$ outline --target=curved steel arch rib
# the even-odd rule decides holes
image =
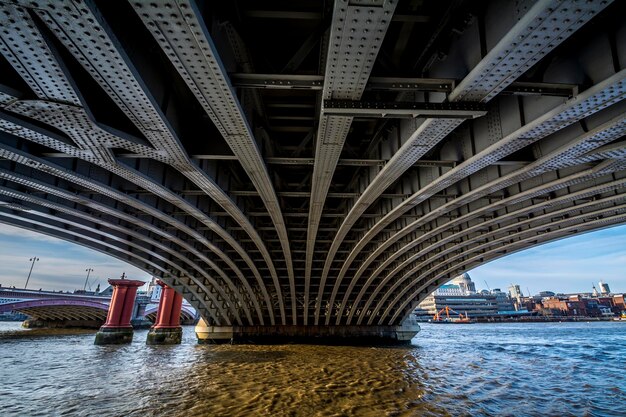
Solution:
[[[467,161],[454,168],[414,194],[383,217],[372,229],[367,232],[351,252],[342,269],[347,271],[347,267],[357,255],[373,238],[404,213],[460,180],[483,168],[493,161],[498,160],[531,142],[535,142],[571,124],[622,100],[626,95],[626,70],[623,70],[523,127],[505,137]],[[533,176],[532,170],[535,169],[535,175],[540,174],[542,165],[556,164],[559,154],[551,155],[552,159],[545,158],[525,168],[494,181],[447,204],[450,209],[455,208],[464,201],[479,197],[481,193],[487,194],[509,185],[507,181],[521,180],[525,176]],[[446,213],[445,206],[414,221],[384,241],[362,264],[359,271],[363,271],[376,258],[402,237],[407,235],[421,225],[428,219]],[[582,156],[585,148],[590,146],[591,140],[601,139],[601,143],[609,143],[609,139],[605,140],[603,130],[613,128],[615,136],[623,133],[624,125],[621,118],[616,118],[605,127],[596,129],[590,135],[584,136],[577,155]],[[349,288],[353,288],[363,272],[357,272]],[[565,146],[562,152],[574,152],[578,151]]]
[[[602,124],[590,131],[567,143],[547,154],[530,164],[479,187],[425,214],[396,233],[377,248],[362,264],[354,278],[344,300],[346,300],[357,281],[369,265],[377,258],[390,249],[393,244],[413,231],[462,206],[507,187],[552,171],[575,165],[578,159],[591,149],[595,149],[620,137],[626,133],[626,123],[622,114]],[[546,186],[527,190],[522,193],[492,203],[483,208],[473,208],[469,213],[447,222],[431,231],[424,233],[404,244],[385,259],[370,276],[357,297],[355,304],[359,302],[365,290],[379,274],[396,259],[420,243],[429,239],[439,231],[458,226],[467,221],[484,215],[484,210],[494,210],[518,202],[522,198],[529,199],[553,189]],[[577,180],[563,178],[560,182],[563,187]],[[388,277],[379,284],[379,288],[394,274],[393,270]],[[350,312],[350,321],[354,312]]]
[[[23,199],[39,201],[42,206],[54,206],[56,210],[69,213],[76,217],[84,218],[91,221],[102,222],[102,214],[108,215],[120,220],[126,221],[128,225],[132,225],[134,229],[105,222],[109,227],[132,236],[139,240],[146,239],[153,245],[186,263],[208,279],[214,280],[204,272],[205,270],[186,257],[181,254],[182,250],[195,255],[201,261],[217,272],[226,286],[230,289],[232,294],[237,294],[237,289],[232,281],[215,263],[179,238],[154,226],[146,221],[127,214],[118,209],[111,208],[102,204],[58,189],[44,183],[19,174],[0,169],[0,178],[47,194],[56,196],[73,203],[73,208],[52,204],[42,199],[36,199],[27,195]],[[161,238],[178,245],[180,249],[163,245],[156,239],[148,239],[147,235],[136,233],[132,230],[142,230],[149,234],[152,233]],[[251,325],[253,321],[250,312],[246,304],[239,300]],[[262,320],[261,312],[256,298],[252,298],[259,320]],[[253,293],[246,280],[242,282],[250,297]],[[87,207],[99,213],[87,213],[85,209]],[[82,212],[78,210],[79,205],[84,207]]]
[[[192,2],[184,0],[176,3],[166,18],[156,8],[137,2],[131,3],[139,16],[163,49],[167,52],[168,57],[220,132],[243,167],[257,190],[269,213],[279,237],[285,258],[290,285],[293,324],[296,324],[297,313],[294,274],[288,235],[276,193],[250,127],[247,122],[237,98],[233,92],[225,70],[197,6]],[[191,54],[184,52],[191,49],[201,50],[201,54]],[[202,78],[195,68],[203,68]],[[164,5],[167,1],[159,0],[156,5]],[[174,26],[177,31],[171,31]]]
[[[617,211],[623,211],[625,206],[622,204],[617,206],[613,205],[607,208],[603,208],[589,212],[585,212],[572,217],[566,217],[558,221],[552,221],[552,213],[544,218],[547,222],[516,233],[511,233],[499,238],[477,246],[465,252],[461,249],[469,244],[476,243],[471,240],[461,245],[454,245],[442,251],[438,252],[436,256],[432,256],[425,262],[419,264],[395,282],[382,297],[381,299],[377,300],[378,304],[373,313],[375,315],[388,298],[392,297],[397,289],[399,294],[404,294],[410,286],[406,282],[417,273],[440,258],[445,256],[451,253],[455,255],[444,261],[449,264],[458,259],[465,257],[467,252],[468,253],[488,247],[496,246],[496,250],[508,252],[507,247],[500,244],[510,239],[527,234],[534,234],[535,237],[546,229],[550,229],[578,221],[584,221],[588,218],[593,218],[599,215],[611,214]],[[625,199],[623,194],[617,198],[614,204],[623,203]],[[490,234],[486,234],[480,238],[480,241],[488,238]],[[598,203],[591,205],[593,209],[602,204]],[[430,273],[435,267],[426,271],[424,274]],[[386,309],[384,315],[389,312]],[[502,232],[499,230],[494,234]]]
[[[48,224],[55,219],[48,213],[37,212],[31,209],[27,214],[22,214],[22,218],[36,216],[41,220],[36,220],[28,218],[28,223],[34,226],[39,226],[51,231],[51,235],[55,236],[65,234],[73,236],[77,243],[82,244],[91,248],[94,245],[100,245],[114,251],[126,254],[131,259],[135,258],[140,261],[155,268],[164,275],[168,276],[177,271],[183,276],[187,276],[188,272],[162,256],[148,250],[135,243],[116,236],[96,228],[87,226],[64,219],[57,220],[63,227]],[[214,319],[221,316],[227,324],[230,324],[230,319],[223,306],[203,284],[194,279],[196,285],[203,290],[214,304],[217,311],[214,313]],[[7,218],[17,219],[17,216],[2,212],[2,207],[0,207],[0,216]],[[99,237],[97,238],[88,236],[83,233],[87,231]],[[127,249],[119,248],[116,244],[122,243],[126,245]],[[149,258],[154,258],[164,264],[160,266]],[[83,231],[83,232],[69,230],[69,227],[73,227]],[[132,251],[143,251],[146,255],[139,255]],[[165,269],[165,265],[169,265],[170,269]],[[200,299],[197,291],[194,295]],[[89,245],[84,244],[79,242],[89,242]],[[72,240],[61,237],[60,238],[70,241]],[[235,316],[237,312],[232,312]],[[205,309],[209,307],[205,305]],[[193,294],[194,291],[190,288]]]
[[[546,210],[579,200],[583,200],[610,191],[616,191],[626,186],[626,178],[591,187],[555,199],[547,200],[511,211],[505,215],[496,217],[459,231],[452,231],[448,237],[443,234],[454,225],[440,227],[438,231],[433,230],[429,239],[423,241],[423,246],[418,246],[419,250],[393,268],[371,294],[363,308],[366,311],[386,284],[390,283],[392,279],[404,269],[411,268],[400,277],[397,282],[408,280],[421,269],[422,263],[417,261],[430,253],[444,247],[443,251],[437,252],[437,257],[452,251],[457,252],[463,247],[476,241],[482,241],[495,234],[504,232],[511,229],[516,229],[545,218],[549,223],[552,218],[566,216],[581,209],[624,200],[624,194],[609,197],[551,211]],[[478,216],[493,212],[496,208],[492,207],[476,214]],[[366,286],[364,286],[355,304],[356,306],[366,290]],[[360,316],[357,323],[361,323],[364,316]],[[473,233],[481,233],[476,237],[471,237]],[[525,220],[517,220],[521,218],[528,218]],[[373,281],[368,280],[368,286]],[[507,222],[511,223],[504,226]]]
[[[465,100],[487,102],[526,71],[533,64],[552,50],[572,34],[589,19],[609,4],[587,4],[585,17],[579,16],[573,19],[572,10],[560,1],[542,0],[536,3],[494,47],[463,80],[448,97],[450,101]],[[456,119],[426,119],[408,139],[368,186],[345,218],[327,256],[321,279],[324,283],[339,246],[355,222],[376,199],[410,167],[429,150],[447,136],[450,132],[461,124],[462,120]],[[333,304],[338,290],[350,264],[359,250],[355,248],[343,265],[332,291],[329,303]],[[560,31],[555,38],[540,36],[551,24],[557,22],[556,30]],[[499,66],[503,61],[509,61],[515,65]],[[415,203],[413,198],[409,198],[404,206]],[[319,294],[320,300],[324,292],[322,284]],[[326,324],[330,323],[330,314],[326,319]],[[532,47],[529,40],[533,39]],[[492,157],[491,161],[498,160]],[[379,225],[385,224],[382,220]],[[362,245],[363,239],[358,244]]]
[[[80,245],[113,257],[122,261],[130,264],[150,274],[155,274],[162,275],[165,282],[169,284],[173,284],[176,280],[169,277],[170,272],[157,264],[123,249],[118,248],[111,244],[93,238],[87,237],[82,234],[63,229],[59,227],[47,225],[43,222],[30,220],[22,216],[14,215],[4,212],[4,208],[0,206],[0,222],[46,235]],[[206,304],[206,299],[191,288],[188,288],[189,292],[197,299],[190,301],[197,309],[207,315],[217,323],[222,323],[222,319],[217,311],[217,306],[213,307]],[[224,322],[229,321],[226,316]]]
[[[57,9],[57,2],[43,2],[37,12],[42,19],[59,38],[76,58],[120,107],[150,142],[156,152],[117,138],[108,141],[89,139],[89,135],[81,137],[80,132],[74,131],[66,132],[74,138],[78,135],[77,143],[81,144],[88,152],[80,152],[66,145],[58,150],[84,158],[120,175],[136,179],[139,185],[158,193],[168,201],[179,204],[183,210],[190,210],[190,214],[214,229],[234,247],[246,262],[259,282],[261,277],[254,263],[236,241],[207,216],[161,186],[127,167],[117,164],[107,147],[121,146],[138,153],[164,161],[178,170],[223,207],[248,234],[261,252],[270,270],[278,298],[283,324],[285,320],[283,300],[277,274],[271,257],[257,232],[247,218],[228,196],[196,165],[191,163],[168,120],[159,108],[121,47],[105,25],[101,27],[92,11],[84,7],[79,10],[75,4],[66,1],[66,7]],[[42,48],[41,59],[57,71],[61,80],[66,80],[62,93],[88,108],[78,92],[71,89],[75,87],[70,75],[60,62],[59,54],[53,50],[53,45],[42,38],[30,16],[17,7],[4,4],[3,9],[21,16],[17,24],[27,25],[22,31],[29,36],[34,36]],[[73,28],[75,18],[81,19],[94,33],[77,33]],[[60,88],[56,83],[43,84],[40,89],[44,98],[48,98],[51,90],[55,92]],[[21,62],[33,62],[27,59],[16,60],[15,68],[28,80],[27,74],[29,70],[17,64]],[[271,321],[274,325],[274,315],[269,295],[263,289]],[[105,59],[92,48],[109,50],[109,57]],[[111,71],[100,71],[102,65],[111,66]],[[107,132],[100,132],[102,136],[113,136]],[[91,130],[100,130],[95,125]],[[52,106],[58,108],[59,103]],[[94,42],[87,42],[87,38]]]
[[[31,167],[35,167],[57,177],[65,179],[100,193],[161,220],[192,237],[220,257],[235,273],[242,282],[246,282],[242,273],[232,261],[215,245],[210,242],[202,235],[181,222],[138,200],[134,199],[107,186],[97,183],[93,180],[74,173],[38,158],[33,157],[23,152],[0,143],[0,155],[6,158]],[[220,274],[223,278],[227,278],[224,272],[212,261],[195,250],[191,253],[194,253],[199,256],[210,266]],[[256,301],[256,297],[252,294],[252,290],[247,284],[247,290],[251,298]],[[148,226],[151,231],[157,233],[161,232],[153,226]],[[262,324],[263,319],[260,313],[258,303],[256,307]]]
[[[546,232],[542,238],[532,237],[528,238],[516,243],[506,254],[502,254],[499,248],[493,249],[487,253],[480,254],[466,261],[458,266],[462,268],[480,259],[481,264],[524,249],[531,245],[535,246],[539,244],[551,242],[563,238],[571,236],[572,233],[582,233],[594,231],[614,226],[626,222],[626,214],[622,213],[607,218],[584,223],[585,227],[578,224],[562,229],[557,232]],[[416,298],[427,286],[421,287],[403,298],[405,300],[393,300],[401,304],[395,305],[396,311],[390,320],[395,322],[402,313],[402,319],[406,318],[414,308],[406,310],[407,306],[417,306]],[[457,266],[447,269],[443,274],[438,275],[441,277],[456,270],[459,271]],[[388,309],[388,314],[392,309]]]
[[[360,98],[364,90],[375,60],[396,7],[397,1],[386,1],[379,5],[368,6],[337,1],[334,6],[326,63],[325,78],[322,95],[324,100],[337,99],[356,100]],[[352,122],[352,117],[334,116],[324,115],[322,109],[317,135],[307,231],[307,238],[305,266],[304,325],[308,324],[309,296],[312,264],[319,224],[333,175]],[[315,312],[315,324],[318,325],[321,298],[318,294]],[[320,288],[324,288],[326,276],[322,275]]]
[[[228,300],[233,315],[240,325],[241,321],[237,310],[233,308],[237,301],[227,296],[219,283],[196,264],[182,256],[177,252],[158,242],[124,227],[113,224],[102,219],[97,219],[73,209],[69,209],[61,205],[57,204],[0,186],[0,195],[7,196],[24,202],[28,202],[40,207],[55,210],[55,219],[66,225],[82,228],[92,232],[97,230],[101,236],[120,241],[127,245],[159,259],[186,276],[191,276],[189,271],[182,269],[168,259],[156,253],[157,249],[172,256],[180,259],[190,267],[197,274],[207,280],[210,284],[224,300]],[[207,287],[194,277],[194,282],[205,291],[211,292]],[[105,233],[104,229],[118,232],[127,237],[123,239],[118,236],[113,236],[111,232]],[[87,226],[76,222],[73,217],[90,222]],[[39,213],[38,207],[36,215],[43,216],[53,216],[45,212]],[[140,242],[149,246],[145,247],[132,241],[133,237],[136,242]],[[60,213],[67,214],[72,217],[62,217]],[[236,289],[233,289],[232,294],[237,295]],[[30,212],[36,209],[29,208]],[[251,320],[248,312],[248,319]],[[224,311],[220,312],[225,315]]]

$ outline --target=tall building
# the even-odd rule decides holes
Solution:
[[[520,300],[523,295],[523,294],[519,285],[515,284],[510,284],[512,285],[508,288],[509,294],[509,296],[513,299]]]
[[[599,283],[599,289],[601,294],[606,295],[606,294],[610,294],[610,290],[609,285],[601,280]]]

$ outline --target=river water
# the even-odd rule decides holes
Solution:
[[[193,327],[185,327],[183,345],[151,347],[145,345],[146,330],[136,331],[133,343],[126,346],[93,346],[94,332],[21,330],[18,323],[0,323],[0,416],[74,415],[95,416],[421,416],[482,416],[626,416],[626,322],[595,322],[590,323],[549,323],[448,325],[424,324],[411,346],[386,348],[289,345],[267,346],[235,345],[196,345]]]

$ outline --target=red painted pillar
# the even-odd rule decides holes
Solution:
[[[163,281],[156,281],[162,288],[155,324],[151,328],[147,338],[147,344],[155,345],[156,344],[177,344],[181,343],[182,337],[182,328],[179,323],[183,297],[172,288],[168,286]]]
[[[131,326],[130,322],[132,318],[132,314],[135,306],[135,300],[137,291],[139,286],[144,285],[140,281],[140,285],[136,286],[128,286],[126,292],[124,301],[124,305],[121,316],[120,322],[120,326],[125,326],[123,327]]]
[[[181,294],[174,292],[174,300],[172,304],[172,307],[170,321],[170,326],[175,327],[180,326],[180,315],[182,308],[183,298]]]
[[[172,307],[175,291],[159,280],[158,283],[162,288],[158,311],[157,318],[153,327],[158,328],[169,327],[170,320]]]
[[[132,327],[130,323],[136,294],[139,287],[143,285],[144,281],[120,279],[109,279],[108,282],[113,288],[113,292],[107,315],[107,320],[96,335],[96,344],[107,344],[130,343],[132,340]]]
[[[176,293],[174,289],[168,286],[160,280],[156,282],[162,287],[162,291],[157,314],[157,318],[153,328],[166,328],[179,327],[180,313],[182,306],[182,302],[183,298],[180,294]]]
[[[127,287],[123,286],[114,286],[112,296],[107,315],[106,321],[103,327],[119,327],[120,322],[122,313],[124,306],[125,298],[127,290]]]

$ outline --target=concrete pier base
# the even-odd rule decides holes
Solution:
[[[115,344],[122,344],[131,343],[133,338],[133,327],[125,328],[111,328],[101,327],[99,331],[96,334],[95,340],[94,344],[98,345]]]
[[[163,345],[180,344],[182,340],[182,327],[179,327],[173,328],[151,328],[147,336],[146,345]]]
[[[209,326],[201,319],[195,329],[199,344],[224,343],[282,344],[289,343],[343,345],[386,345],[409,344],[412,338],[421,330],[417,323],[408,323],[401,326],[312,326],[290,325],[262,326]]]

